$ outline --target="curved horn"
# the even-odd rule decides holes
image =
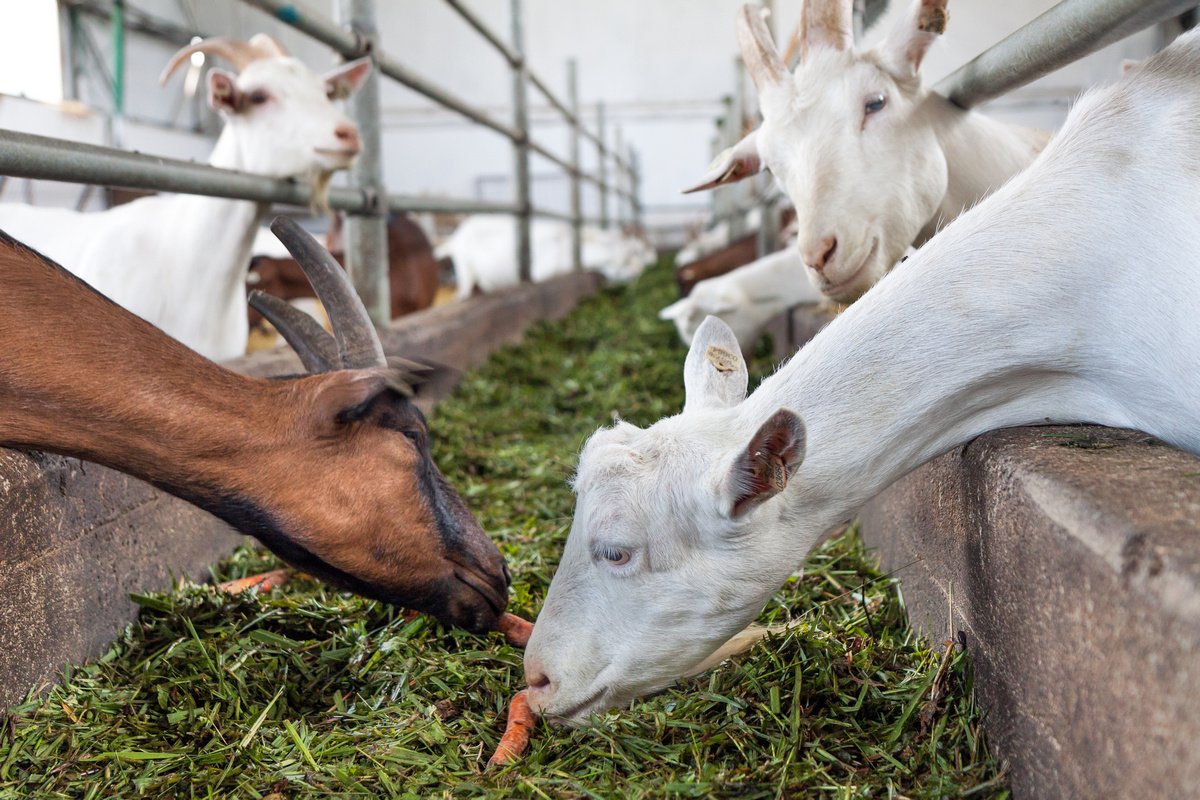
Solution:
[[[741,7],[738,18],[737,35],[743,61],[756,87],[761,91],[766,87],[782,83],[787,77],[787,69],[779,54],[769,30],[762,16],[763,6],[746,4]]]
[[[249,41],[249,45],[260,52],[266,57],[290,57],[289,53],[278,40],[265,33],[258,33],[251,37]]]
[[[258,47],[244,41],[219,37],[213,37],[196,42],[181,49],[174,54],[161,74],[159,80],[164,86],[176,70],[195,53],[200,52],[220,57],[227,61],[240,72],[250,63],[270,56]]]
[[[805,42],[809,50],[814,47],[828,47],[839,50],[847,50],[853,48],[853,0],[805,0],[803,12],[803,23],[805,30]]]
[[[274,326],[294,350],[307,370],[315,373],[333,371],[341,368],[341,363],[334,340],[315,319],[281,299],[258,290],[253,290],[248,297],[248,303]]]
[[[279,216],[271,223],[271,230],[287,248],[303,270],[329,315],[343,369],[387,367],[381,343],[363,304],[350,282],[346,273],[327,251],[310,235],[291,219]]]

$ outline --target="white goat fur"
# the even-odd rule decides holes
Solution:
[[[458,298],[469,297],[476,288],[486,293],[517,285],[519,281],[515,252],[516,222],[509,216],[475,215],[464,220],[449,238],[435,250],[437,258],[450,257],[454,262]],[[626,283],[638,277],[655,258],[655,251],[644,239],[614,230],[607,230],[588,226],[583,229],[581,258],[585,269],[597,271],[611,282]],[[537,219],[531,223],[531,278],[535,283],[571,272],[573,264],[571,226],[565,222]]]
[[[1200,454],[1200,225],[1200,30],[1187,33],[1114,85],[1081,98],[1058,135],[1033,166],[946,228],[830,325],[747,398],[747,374],[729,329],[710,319],[695,336],[684,370],[686,401],[683,411],[643,430],[622,422],[593,434],[579,458],[575,520],[525,656],[535,707],[574,720],[671,683],[700,663],[752,620],[822,535],[899,477],[939,454],[993,429],[1027,424],[1085,422],[1138,429],[1180,448]]]
[[[0,205],[0,229],[63,265],[105,295],[209,358],[226,359],[244,354],[248,332],[245,291],[252,241],[270,206],[249,201],[190,195],[164,195],[145,198],[101,212],[88,213],[15,204]],[[322,187],[332,171],[347,167],[354,159],[334,131],[354,124],[331,103],[327,94],[349,95],[369,72],[369,60],[355,61],[321,78],[295,58],[279,56],[250,62],[237,77],[218,69],[210,70],[210,104],[223,112],[227,121],[210,157],[211,166],[281,177],[300,176]],[[266,91],[271,98],[260,105],[233,104],[214,95],[218,87],[228,92],[228,82],[235,84],[235,97],[242,99],[257,91]]]
[[[704,319],[711,315],[719,318],[731,328],[743,353],[749,353],[763,333],[766,323],[796,304],[821,302],[825,297],[805,278],[803,264],[797,251],[790,248],[766,256],[728,273],[696,283],[689,295],[662,309],[659,313],[660,319],[673,321],[683,343],[688,346]]]
[[[793,73],[773,71],[770,56],[779,57],[763,25],[761,41],[768,50],[766,64],[756,48],[753,30],[762,24],[754,6],[745,7],[739,19],[739,37],[747,67],[756,84],[763,121],[759,128],[719,156],[692,192],[738,181],[767,167],[797,209],[798,246],[814,285],[833,300],[850,303],[878,281],[904,254],[909,246],[919,247],[939,229],[1026,167],[1045,145],[1047,133],[999,122],[975,112],[963,110],[922,86],[918,66],[937,34],[919,30],[921,14],[945,9],[946,0],[914,0],[908,12],[878,47],[862,53],[830,46],[825,38],[812,45]],[[811,268],[830,237],[837,241],[834,255],[821,270]],[[869,113],[865,104],[882,97],[883,108]]]

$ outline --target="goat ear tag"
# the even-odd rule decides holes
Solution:
[[[738,361],[736,356],[727,349],[716,345],[709,345],[706,349],[705,356],[706,360],[719,372],[724,373],[730,373],[736,370]]]

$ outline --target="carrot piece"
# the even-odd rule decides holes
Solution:
[[[503,634],[508,644],[517,647],[525,648],[527,644],[533,629],[533,623],[525,620],[511,613],[505,612],[500,616],[498,624],[499,631]]]
[[[486,764],[489,769],[508,765],[520,758],[528,746],[536,717],[528,701],[526,690],[521,690],[515,695],[510,703],[506,727],[495,752]]]
[[[254,589],[259,592],[268,591],[287,583],[291,576],[290,570],[282,569],[224,582],[217,585],[218,590],[231,594],[238,594],[248,589]]]

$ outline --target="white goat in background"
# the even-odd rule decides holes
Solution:
[[[658,318],[674,322],[682,342],[689,346],[696,331],[707,316],[717,316],[731,328],[743,353],[750,353],[770,320],[797,304],[818,303],[825,298],[805,277],[803,264],[798,253],[792,247],[768,255],[728,273],[696,283],[689,295],[662,309]]]
[[[507,216],[475,215],[464,220],[447,240],[436,248],[435,257],[453,259],[458,298],[469,297],[475,289],[487,293],[517,285],[519,281],[515,253],[515,221]],[[654,249],[642,237],[615,230],[585,226],[582,233],[582,261],[585,269],[597,271],[611,282],[626,283],[637,278],[656,257]],[[564,222],[536,218],[531,224],[531,279],[538,283],[570,272],[573,266],[571,225]]]
[[[86,213],[13,204],[0,205],[0,229],[58,262],[117,302],[209,358],[226,359],[244,354],[248,332],[245,286],[253,239],[269,208],[265,203],[191,195],[146,197],[103,212]],[[295,176],[310,181],[322,192],[332,172],[349,167],[360,149],[357,127],[330,101],[350,96],[370,72],[370,59],[355,60],[321,77],[290,56],[271,38],[261,33],[248,42],[212,38],[188,46],[174,55],[162,76],[163,82],[196,51],[224,58],[239,70],[238,76],[217,68],[208,72],[208,103],[227,120],[209,160],[210,165],[281,178]]]
[[[730,183],[768,169],[796,207],[799,230],[798,247],[814,285],[834,301],[851,302],[873,285],[913,246],[917,248],[943,226],[1025,168],[1045,145],[1047,134],[962,110],[921,85],[919,70],[925,52],[945,27],[947,0],[918,0],[879,46],[862,54],[852,49],[852,0],[805,0],[803,58],[790,76],[762,19],[760,5],[743,5],[738,22],[738,36],[744,62],[757,88],[763,121],[759,128],[719,156],[692,192]]]
[[[822,535],[894,481],[934,457],[992,429],[1029,424],[1086,422],[1141,430],[1166,443],[1200,454],[1200,169],[1200,34],[1190,31],[1113,86],[1084,96],[1036,164],[951,224],[840,316],[747,398],[747,372],[731,331],[714,318],[698,330],[684,366],[686,401],[682,412],[643,429],[622,422],[593,434],[578,460],[574,524],[525,653],[530,703],[545,714],[574,721],[668,684],[698,668],[753,619]]]

